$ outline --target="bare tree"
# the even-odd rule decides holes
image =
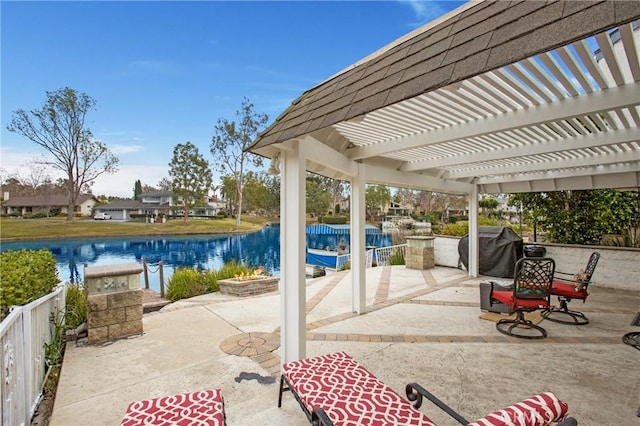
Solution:
[[[262,157],[256,155],[246,151],[266,124],[268,120],[268,115],[254,112],[254,105],[245,97],[242,103],[241,110],[235,112],[240,122],[230,121],[223,118],[218,119],[211,145],[211,152],[218,170],[223,176],[228,175],[235,180],[236,188],[236,225],[240,226],[241,222],[242,202],[242,196],[244,188],[245,172],[245,163],[248,161],[257,167],[262,166]]]
[[[19,109],[14,112],[11,123],[7,126],[8,130],[22,135],[46,150],[50,155],[41,160],[43,165],[47,165],[63,172],[66,177],[68,200],[67,221],[73,221],[78,198],[83,188],[90,187],[97,177],[105,173],[114,173],[117,169],[118,160],[103,143],[95,139],[89,129],[84,126],[87,113],[96,106],[96,101],[86,94],[77,92],[73,89],[67,87],[46,94],[47,98],[42,108],[30,111]]]

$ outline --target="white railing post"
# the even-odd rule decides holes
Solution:
[[[49,320],[51,314],[60,315],[64,313],[66,293],[66,285],[59,285],[55,291],[24,306],[14,307],[7,317],[0,323],[0,346],[2,350],[0,357],[0,378],[2,385],[0,389],[0,416],[3,425],[29,425],[36,408],[42,394],[46,373],[44,344],[52,342],[52,325]]]

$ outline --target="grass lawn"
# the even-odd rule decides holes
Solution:
[[[190,219],[186,225],[182,219],[169,220],[165,223],[150,224],[142,222],[100,221],[89,219],[79,219],[73,222],[67,222],[64,218],[30,219],[0,218],[0,241],[9,241],[35,239],[111,236],[146,235],[199,234],[229,233],[236,232],[249,232],[258,230],[271,220],[263,217],[247,216],[242,216],[242,223],[240,227],[235,226],[235,218],[217,219]]]

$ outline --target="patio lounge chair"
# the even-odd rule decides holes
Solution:
[[[164,425],[193,425],[198,424],[214,426],[226,426],[226,419],[222,394],[219,389],[214,389],[150,399],[131,402],[128,407],[125,415],[121,422],[121,426]]]
[[[547,320],[566,324],[579,325],[585,325],[589,323],[588,319],[582,312],[570,310],[567,303],[573,299],[577,299],[585,302],[589,294],[587,290],[594,272],[600,256],[599,252],[593,252],[590,256],[584,271],[574,274],[557,271],[556,274],[562,277],[554,277],[551,294],[558,297],[559,307],[552,307],[543,311],[542,316]]]
[[[345,352],[336,352],[321,356],[285,363],[282,368],[278,408],[282,403],[282,393],[287,390],[291,391],[312,425],[425,425],[432,426],[436,424],[419,410],[424,396],[460,423],[478,426],[505,425],[530,425],[540,426],[549,425],[555,422],[563,426],[577,425],[575,419],[566,417],[568,405],[549,392],[540,394],[514,405],[490,414],[475,422],[470,423],[444,403],[420,386],[414,383],[407,385],[406,389],[408,401],[382,382]]]
[[[509,306],[516,314],[515,319],[507,318],[499,320],[496,324],[497,331],[513,337],[533,339],[547,338],[546,330],[540,326],[525,318],[525,312],[531,312],[542,309],[548,309],[550,305],[551,290],[555,268],[554,259],[542,257],[531,257],[529,258],[522,258],[516,262],[514,270],[514,284],[512,290],[496,290],[492,284],[490,299]],[[533,334],[529,331],[538,331]]]

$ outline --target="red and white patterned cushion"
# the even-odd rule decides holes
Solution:
[[[317,408],[323,408],[335,425],[422,425],[435,426],[428,417],[416,409],[407,401],[344,352],[337,352],[321,356],[285,363],[282,368],[283,374],[310,413]]]
[[[208,390],[131,402],[128,407],[125,415],[120,426],[149,425],[205,425],[216,426],[225,424],[224,403],[221,391],[217,390]]]
[[[567,413],[568,407],[566,403],[560,400],[552,392],[546,392],[534,396],[501,410],[496,411],[468,425],[469,426],[544,426],[548,425],[552,422],[557,422],[563,420]]]

